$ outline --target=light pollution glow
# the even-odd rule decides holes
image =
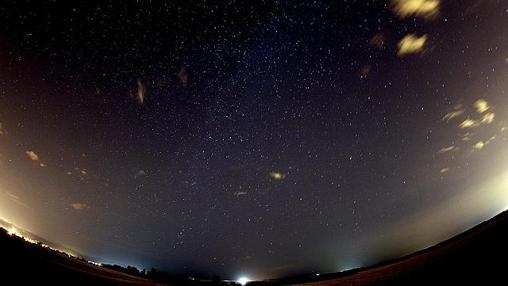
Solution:
[[[74,258],[79,258],[79,256],[75,254],[68,250],[63,249],[59,249],[48,245],[42,242],[32,238],[25,234],[24,233],[26,232],[20,231],[15,227],[13,223],[8,220],[4,218],[0,218],[0,220],[2,220],[12,225],[6,229],[8,234],[8,235],[13,236],[20,238],[29,243],[38,245],[42,247],[47,248],[51,250],[66,254],[68,256]],[[87,260],[88,263],[98,266],[100,266],[103,264],[93,261]]]

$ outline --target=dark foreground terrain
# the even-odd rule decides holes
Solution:
[[[504,212],[489,221],[485,222],[462,234],[435,246],[402,258],[371,267],[339,273],[321,275],[317,277],[313,275],[291,278],[249,283],[255,285],[304,284],[309,285],[506,285],[508,276],[508,213]],[[66,255],[25,241],[21,238],[9,235],[4,229],[0,227],[0,285],[161,285],[147,279],[103,267],[96,266],[79,259],[73,258]],[[183,284],[200,284],[196,281],[179,281]],[[217,281],[210,281],[205,284],[227,284]]]
[[[435,246],[402,258],[386,262],[376,266],[339,273],[323,275],[318,277],[313,276],[273,281],[280,284],[331,285],[507,285],[508,281],[508,212],[506,211],[497,216],[463,233]]]
[[[121,272],[91,264],[81,259],[70,257],[64,253],[58,252],[36,244],[29,243],[19,237],[9,235],[5,229],[0,228],[0,285],[158,285],[148,280]]]

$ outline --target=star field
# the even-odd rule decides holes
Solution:
[[[258,279],[310,272],[324,273],[364,266],[414,251],[440,241],[491,216],[508,205],[507,153],[508,3],[501,1],[394,0],[390,1],[161,1],[43,1],[3,1],[0,8],[0,216],[103,262],[162,269],[172,272],[217,274],[230,279],[242,275]]]

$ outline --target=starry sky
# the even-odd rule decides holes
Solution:
[[[508,3],[503,0],[437,0],[305,1],[277,0],[255,1],[96,1],[21,0],[0,2],[0,216],[52,241],[65,245],[101,262],[167,270],[173,273],[206,273],[234,279],[242,274],[257,279],[312,272],[334,272],[368,265],[430,246],[497,214],[508,206]]]

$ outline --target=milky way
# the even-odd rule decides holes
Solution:
[[[244,276],[256,279],[311,272],[322,273],[369,265],[432,245],[497,214],[508,206],[508,98],[508,2],[500,0],[482,1],[407,0],[375,1],[219,1],[217,5],[206,1],[116,1],[40,1],[1,1],[0,10],[0,216],[17,225],[102,262],[166,270],[173,273],[203,273],[230,278]]]

